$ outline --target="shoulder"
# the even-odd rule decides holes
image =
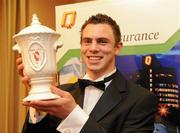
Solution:
[[[128,80],[127,83],[127,88],[131,90],[129,91],[135,92],[133,93],[137,92],[135,93],[145,94],[149,94],[156,95],[153,93],[149,91],[151,90],[148,90],[148,89],[141,86],[142,85],[137,84],[130,80]]]
[[[118,85],[115,86],[118,86],[122,90],[138,94],[150,94],[154,95],[154,93],[150,92],[148,89],[144,88],[140,85],[137,84],[131,80],[127,80],[119,71],[117,75],[116,77],[117,78],[115,78],[113,83]]]
[[[115,83],[119,85],[118,86],[119,89],[125,91],[123,92],[127,92],[127,94],[129,97],[130,98],[138,100],[145,98],[147,98],[147,97],[154,100],[155,101],[157,101],[157,97],[153,92],[149,92],[151,91],[145,88],[140,85],[137,84],[131,80],[126,80],[123,75],[119,72],[118,75],[117,74],[115,81],[116,79]]]
[[[158,100],[157,96],[152,92],[149,92],[151,91],[147,89],[142,87],[142,86],[139,85],[131,81],[127,81],[127,88],[130,96],[131,95],[135,99],[139,101],[140,99],[140,101],[144,101],[145,103],[145,101],[154,102],[156,105],[158,101]]]

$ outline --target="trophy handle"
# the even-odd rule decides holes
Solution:
[[[57,53],[57,50],[63,46],[63,43],[60,41],[56,41],[53,46],[54,46],[54,49]]]
[[[18,51],[19,54],[21,54],[21,50],[18,44],[14,45],[12,49],[14,50],[12,51]]]

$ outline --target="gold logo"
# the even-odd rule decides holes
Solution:
[[[69,12],[64,12],[63,15],[61,23],[61,25],[63,28],[67,28],[68,29],[73,27],[75,23],[76,15],[76,11],[73,11]]]
[[[150,64],[151,66],[152,61],[152,57],[150,56],[146,56],[145,59],[145,64],[149,66]]]

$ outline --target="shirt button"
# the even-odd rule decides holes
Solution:
[[[71,133],[71,129],[67,128],[68,129],[64,129],[63,133]]]

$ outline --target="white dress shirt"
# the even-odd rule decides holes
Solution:
[[[84,125],[88,119],[91,112],[102,95],[104,91],[101,90],[93,86],[87,86],[85,89],[84,99],[83,106],[83,110],[78,104],[75,108],[68,116],[66,119],[61,122],[57,128],[57,130],[63,133],[79,133]],[[95,80],[96,81],[100,81],[114,73],[117,70],[115,69],[107,75],[105,75]],[[86,74],[84,78],[82,79],[86,79],[93,80]],[[111,81],[105,83],[105,89],[108,86]]]

